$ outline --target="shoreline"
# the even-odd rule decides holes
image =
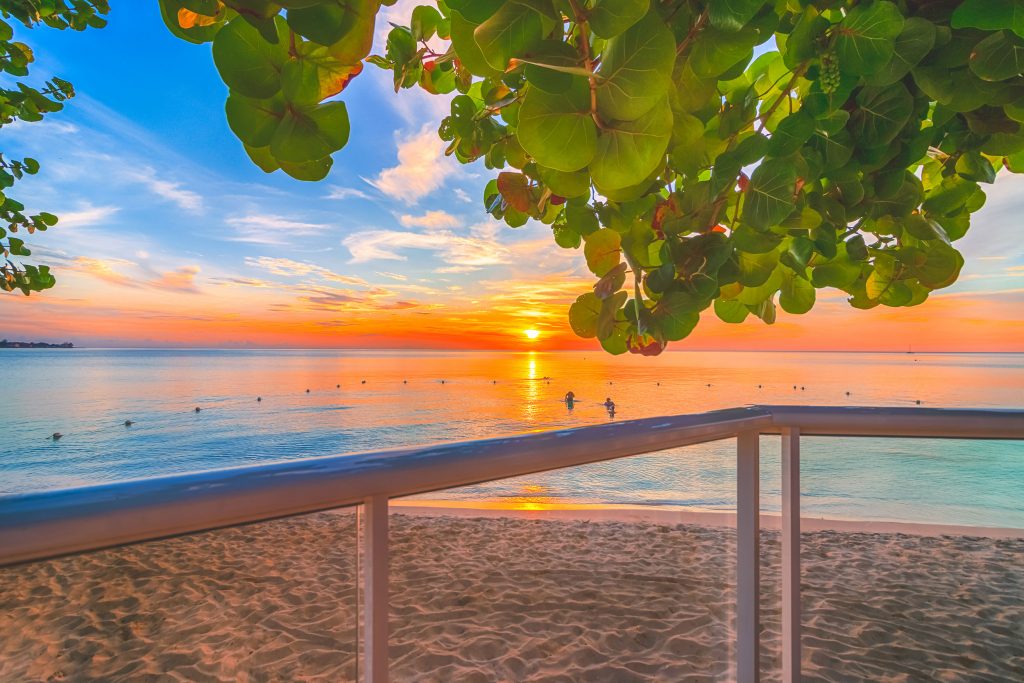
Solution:
[[[434,499],[400,499],[390,501],[391,511],[414,516],[474,518],[510,518],[561,521],[576,521],[667,524],[681,524],[717,528],[735,528],[736,512],[716,511],[667,506],[644,506],[620,504],[590,504],[477,501],[458,501]],[[801,516],[801,532],[833,531],[855,533],[877,533],[919,536],[959,536],[998,539],[1024,539],[1024,529],[1018,528],[875,520],[863,520]],[[781,529],[781,514],[761,512],[761,529],[777,531]]]

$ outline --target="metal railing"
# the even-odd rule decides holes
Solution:
[[[484,440],[280,462],[0,498],[0,566],[346,506],[365,505],[366,517],[364,560],[364,682],[381,683],[388,680],[388,499],[731,438],[737,438],[737,495],[736,678],[742,683],[759,680],[759,435],[781,434],[783,679],[791,683],[800,677],[800,437],[804,435],[986,439],[1024,439],[1024,411],[783,406],[755,406],[690,415],[645,419]]]

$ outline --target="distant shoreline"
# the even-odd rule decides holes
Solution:
[[[9,341],[5,339],[0,341],[0,349],[5,348],[18,348],[37,349],[41,348],[46,349],[56,348],[67,349],[74,348],[74,344],[70,342],[66,342],[57,344],[53,344],[44,342],[35,342]]]

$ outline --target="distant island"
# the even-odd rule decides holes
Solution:
[[[33,342],[11,341],[4,339],[0,341],[0,348],[75,348],[72,342],[66,342],[59,344],[53,344],[42,342]]]

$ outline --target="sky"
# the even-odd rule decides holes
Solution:
[[[548,227],[535,222],[514,230],[490,218],[483,209],[481,192],[493,173],[479,164],[464,166],[445,156],[435,128],[448,110],[448,99],[409,89],[395,96],[389,74],[370,65],[343,92],[353,129],[326,180],[308,184],[255,168],[226,124],[223,108],[227,92],[213,65],[209,45],[193,45],[175,38],[163,27],[156,2],[115,2],[107,28],[78,33],[38,29],[18,32],[35,50],[34,76],[56,75],[74,82],[78,96],[43,123],[5,125],[2,151],[10,157],[34,156],[43,169],[10,192],[32,211],[47,210],[61,216],[59,225],[27,241],[40,261],[52,265],[58,286],[39,295],[0,295],[0,337],[102,347],[202,347],[540,349],[595,349],[597,341],[576,339],[567,324],[567,306],[594,284],[581,252],[558,248]],[[707,310],[694,334],[670,348],[700,350],[1024,351],[1024,239],[1024,177],[1000,176],[967,237],[957,243],[967,261],[959,282],[915,308],[851,310],[842,293],[819,291],[816,309],[803,317],[783,313],[772,327],[752,319],[740,325],[725,325]],[[415,2],[401,1],[378,16],[378,54],[388,27],[384,19],[406,24]]]

